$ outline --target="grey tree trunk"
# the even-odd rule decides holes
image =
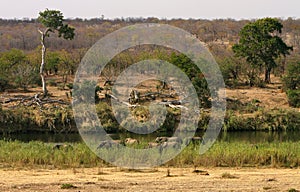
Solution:
[[[271,75],[271,68],[267,67],[266,67],[265,72],[265,83],[266,83],[270,84],[271,82],[270,73]]]
[[[45,77],[44,73],[45,63],[45,53],[46,55],[45,39],[46,33],[43,32],[39,30],[40,34],[41,32],[41,37],[42,53],[42,59],[40,67],[40,74],[42,82],[42,88],[44,97],[47,96],[48,92],[47,90]]]

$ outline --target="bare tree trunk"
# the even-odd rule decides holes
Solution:
[[[67,83],[68,77],[68,72],[64,72],[63,77],[63,88],[65,91],[65,87]]]
[[[271,75],[271,68],[267,67],[266,67],[265,72],[265,83],[266,83],[270,84],[271,82],[270,73]]]
[[[45,39],[46,33],[43,33],[43,32],[39,30],[40,34],[41,32],[41,37],[42,53],[42,59],[40,67],[40,74],[42,82],[42,88],[44,97],[47,96],[48,92],[46,86],[46,82],[44,73],[45,63],[45,53],[46,55]]]

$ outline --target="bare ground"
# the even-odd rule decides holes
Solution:
[[[252,87],[246,86],[242,86],[234,89],[228,88],[226,90],[226,97],[235,100],[239,101],[243,103],[249,103],[255,100],[259,101],[258,105],[266,109],[292,109],[288,103],[288,99],[286,94],[282,88],[282,83],[280,78],[273,75],[271,75],[272,80],[272,84],[267,84],[265,88]],[[2,103],[5,99],[9,98],[18,97],[27,97],[35,95],[37,93],[42,93],[41,87],[34,88],[29,88],[26,92],[20,89],[14,90],[9,90],[3,93],[0,93],[0,102]],[[48,86],[48,90],[51,95],[51,99],[62,100],[66,102],[71,102],[70,93],[70,89],[62,90],[57,87]],[[136,89],[142,93],[149,91],[157,92],[156,88],[159,83],[153,80],[148,80],[143,83]],[[56,82],[60,82],[58,76],[54,76],[50,78]],[[2,104],[3,107],[8,107],[13,104]],[[69,83],[71,83],[74,77],[69,77]],[[104,81],[102,79],[100,84],[103,88]],[[141,79],[146,77],[142,76]],[[295,110],[300,110],[299,108]]]
[[[258,100],[259,102],[259,106],[263,107],[267,109],[276,109],[274,108],[281,109],[289,109],[291,108],[288,103],[288,99],[285,92],[284,92],[280,89],[276,88],[275,85],[270,86],[270,84],[268,88],[258,88],[254,87],[250,88],[249,87],[245,88],[235,89],[226,89],[226,96],[229,98],[234,99],[240,101],[244,103],[249,103],[254,100]]]
[[[134,171],[123,170],[119,168],[87,168],[60,170],[42,169],[21,169],[11,168],[7,169],[1,168],[0,173],[1,177],[0,182],[0,191],[23,191],[27,192],[38,191],[47,191],[51,192],[58,191],[78,191],[83,192],[106,191],[110,192],[115,191],[171,191],[275,191],[287,191],[292,188],[300,190],[300,169],[242,168],[200,168],[207,171],[209,175],[205,175],[194,173],[192,168],[169,168],[170,172],[170,176],[166,176],[168,168],[158,168],[150,170]],[[61,188],[62,184],[71,184],[77,188],[63,189]],[[223,173],[229,173],[236,178],[222,178]]]

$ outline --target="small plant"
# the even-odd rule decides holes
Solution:
[[[270,178],[265,181],[270,182],[276,181],[276,179],[274,178]]]
[[[167,172],[166,177],[171,177],[170,170],[171,169],[167,169]]]
[[[97,175],[104,175],[105,174],[102,167],[98,167]]]
[[[227,172],[223,173],[221,177],[223,178],[230,179],[234,179],[238,178],[238,177],[231,174]]]
[[[70,90],[73,89],[73,83],[70,83],[66,85]]]
[[[293,188],[292,188],[287,191],[289,192],[298,192],[300,191]]]
[[[77,173],[79,172],[76,170],[77,169],[73,167],[72,170],[74,175]]]
[[[208,175],[210,174],[206,171],[200,170],[195,169],[193,172],[194,173],[202,175]]]
[[[57,86],[57,83],[53,80],[52,79],[48,81],[48,84],[51,86]]]
[[[291,106],[296,107],[300,107],[300,90],[287,90],[287,94],[290,107]]]
[[[67,183],[66,184],[62,184],[61,187],[61,189],[73,189],[77,188],[77,187],[71,184]]]
[[[265,190],[270,190],[272,188],[268,186],[267,186],[262,188]]]

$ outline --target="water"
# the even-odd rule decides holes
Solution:
[[[221,141],[230,142],[237,142],[235,141],[244,142],[256,143],[267,142],[283,142],[287,141],[294,142],[300,141],[300,131],[296,132],[265,132],[262,131],[258,132],[230,132],[224,133],[224,132],[220,134],[218,139]]]
[[[82,142],[81,136],[80,135],[76,133],[60,134],[42,133],[20,133],[16,134],[6,134],[0,135],[0,141],[1,139],[10,140],[17,140],[25,142],[34,141],[40,141],[50,143],[69,142]]]
[[[300,132],[226,132],[228,133],[221,132],[218,138],[219,141],[230,142],[248,142],[252,143],[269,142],[280,142],[289,141],[293,142],[300,141]],[[20,133],[18,134],[0,135],[0,139],[13,140],[17,140],[25,142],[34,141],[40,141],[53,143],[54,142],[82,142],[81,136],[76,133],[63,134],[37,133]],[[157,136],[171,136],[173,133],[165,134],[154,134],[146,135],[128,134],[122,133],[124,134],[115,134],[109,135],[114,139],[124,139],[128,137],[131,137],[146,141],[154,141]],[[197,135],[201,135],[201,133],[197,133]]]

